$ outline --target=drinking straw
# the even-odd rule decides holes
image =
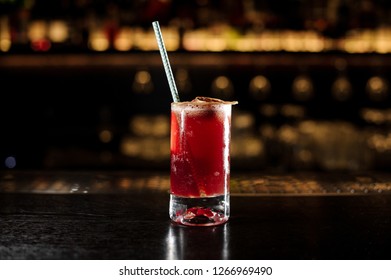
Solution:
[[[171,93],[173,98],[174,102],[180,102],[180,101],[177,89],[174,78],[169,61],[167,53],[158,21],[153,21],[152,24],[154,30],[158,45],[163,64],[166,74]],[[204,185],[199,183],[197,179],[198,177],[193,165],[191,163],[191,168],[192,174],[198,188],[198,189],[200,196],[204,196],[205,194],[205,190]],[[191,152],[189,149],[190,157],[192,158]]]
[[[174,78],[169,61],[167,53],[158,21],[153,21],[152,24],[155,34],[159,49],[163,64],[166,74],[168,82],[173,99],[174,102],[180,102],[180,101],[177,89]]]

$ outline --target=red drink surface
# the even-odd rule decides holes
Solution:
[[[183,102],[181,103],[173,103],[171,114],[171,194],[186,197],[208,197],[222,195],[229,192],[229,151],[230,139],[231,107],[231,103],[211,103]]]

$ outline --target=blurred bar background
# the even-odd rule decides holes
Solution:
[[[154,20],[159,20],[182,101],[200,95],[240,101],[233,111],[231,163],[234,171],[262,170],[357,171],[391,171],[391,110],[390,101],[391,35],[391,2],[384,0],[371,1],[365,0],[263,0],[224,1],[200,0],[187,1],[171,0],[104,1],[72,0],[43,1],[39,0],[0,0],[0,169],[150,169],[169,170],[169,117],[171,97],[151,24]]]

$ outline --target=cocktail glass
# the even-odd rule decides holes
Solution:
[[[232,105],[238,102],[229,102],[207,97],[198,97],[190,102],[172,102],[171,107],[171,179],[169,213],[172,220],[178,224],[193,226],[209,226],[222,224],[228,221],[230,213],[230,150],[231,119]]]

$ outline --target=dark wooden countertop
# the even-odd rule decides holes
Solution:
[[[0,259],[391,259],[391,197],[387,177],[366,176],[323,176],[307,174],[294,176],[263,175],[239,176],[233,175],[233,193],[231,199],[231,220],[223,226],[199,228],[182,227],[171,223],[168,217],[167,177],[152,173],[129,175],[125,173],[86,172],[0,172]],[[308,184],[312,186],[317,184],[326,187],[321,191],[300,191],[300,184]],[[296,191],[285,185],[295,182]],[[260,188],[261,184],[273,191],[268,192]],[[351,191],[355,185],[356,191]]]

